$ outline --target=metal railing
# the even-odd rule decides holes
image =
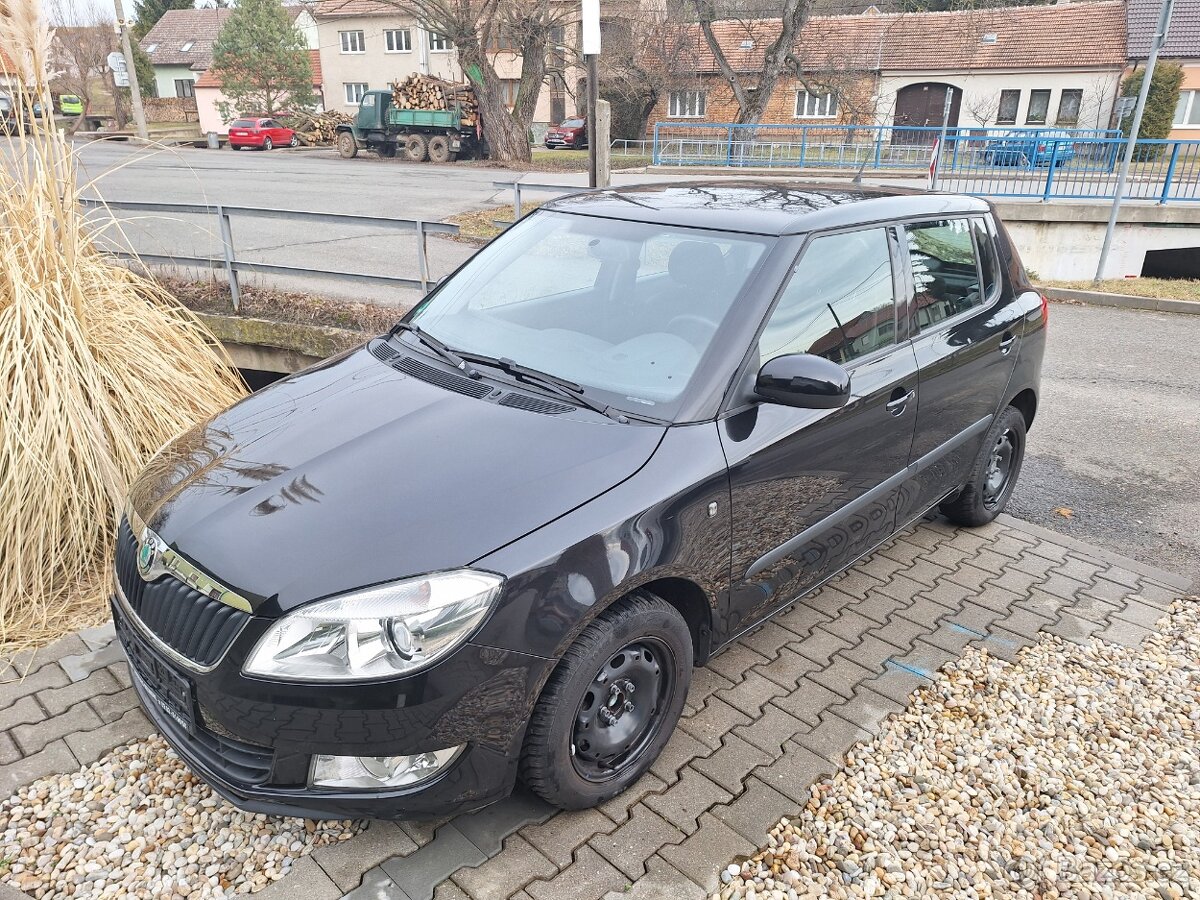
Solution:
[[[238,310],[241,298],[239,272],[248,272],[298,276],[317,276],[345,280],[389,284],[428,292],[434,282],[429,273],[427,238],[430,233],[459,234],[459,226],[446,223],[372,216],[239,206],[129,201],[107,201],[91,198],[81,198],[81,204],[90,209],[212,215],[216,217],[222,252],[220,257],[174,255],[132,252],[116,249],[109,251],[115,256],[166,265],[187,265],[224,271],[228,280],[233,308]],[[414,278],[400,276],[310,268],[238,259],[233,235],[232,220],[234,216],[249,218],[318,221],[333,224],[377,227],[415,234],[418,276]]]
[[[610,143],[610,156],[650,156],[654,145],[654,141],[648,140],[615,139]]]
[[[888,171],[899,176],[920,177],[931,165],[940,129],[908,126],[762,125],[657,123],[655,129],[653,158],[656,165],[788,168]],[[1117,130],[1041,128],[948,128],[938,155],[939,188],[989,196],[1112,199],[1116,189],[1116,172],[1126,139]],[[1140,140],[1132,175],[1123,198],[1167,202],[1200,199],[1200,141]]]
[[[522,191],[529,191],[559,195],[566,195],[585,192],[592,189],[588,187],[555,185],[530,182],[510,181],[497,181],[492,183],[493,187],[503,189],[511,189],[513,193],[513,202],[514,218],[512,222],[501,220],[493,220],[493,224],[502,229],[509,227],[522,217]]]

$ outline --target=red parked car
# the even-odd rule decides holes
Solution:
[[[239,149],[246,147],[254,147],[265,150],[269,150],[276,146],[284,146],[295,147],[299,145],[299,141],[294,131],[269,118],[241,118],[231,123],[229,133],[229,144],[232,149]]]
[[[571,149],[586,149],[588,145],[588,135],[586,118],[580,117],[566,120],[556,127],[549,128],[545,137],[545,148],[550,149],[562,148]]]

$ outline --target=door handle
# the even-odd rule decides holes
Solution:
[[[1007,355],[1010,351],[1015,342],[1015,336],[1011,333],[1006,333],[999,344],[999,349],[1002,355]]]
[[[886,409],[894,416],[902,415],[908,403],[916,398],[916,391],[914,390],[898,398],[891,400],[885,404]]]

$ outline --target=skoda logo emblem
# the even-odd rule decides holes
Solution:
[[[150,571],[155,561],[156,553],[153,540],[148,537],[141,545],[138,552],[137,561],[138,569],[143,576],[147,575]]]

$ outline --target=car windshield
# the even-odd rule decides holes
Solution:
[[[663,419],[670,418],[712,339],[773,239],[544,211],[529,216],[483,250],[415,310],[409,321],[455,350],[506,359],[582,385],[590,398],[625,411]]]

